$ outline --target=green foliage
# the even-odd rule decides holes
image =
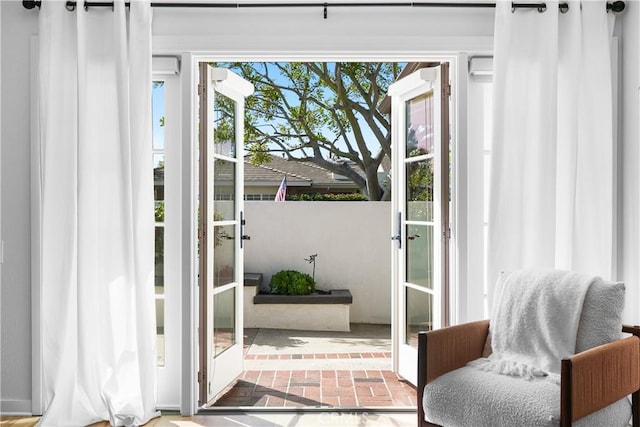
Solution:
[[[156,199],[155,204],[155,222],[164,222],[164,219],[165,205],[164,201],[157,201]]]
[[[272,294],[291,295],[308,295],[315,291],[315,283],[313,279],[310,275],[293,270],[282,270],[272,276],[270,284],[270,291]]]
[[[432,160],[426,160],[428,161],[414,162],[409,164],[407,168],[407,183],[408,189],[407,198],[411,201],[433,201],[433,173]]]
[[[367,197],[359,193],[312,193],[310,194],[287,195],[288,201],[366,201],[369,199]]]
[[[402,68],[402,64],[394,63],[359,62],[339,62],[335,63],[317,62],[260,62],[252,63],[233,62],[210,64],[230,69],[254,84],[255,93],[245,100],[245,147],[254,165],[268,163],[271,153],[284,153],[287,159],[312,162],[323,168],[346,177],[355,183],[363,194],[370,200],[380,200],[388,197],[378,181],[377,170],[385,155],[390,156],[390,122],[388,117],[377,110],[386,95],[389,85],[394,82]],[[222,125],[215,140],[223,140],[229,127]],[[228,112],[219,116],[230,118],[232,112],[227,105],[219,105]]]

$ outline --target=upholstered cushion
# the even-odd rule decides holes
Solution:
[[[577,333],[576,353],[604,344],[614,341],[621,338],[622,315],[624,307],[625,287],[622,282],[612,282],[599,280],[594,282],[586,293]]]
[[[425,387],[423,403],[427,421],[446,427],[547,426],[558,426],[560,413],[560,388],[558,384],[548,380],[535,380],[529,381],[521,378],[482,371],[471,367],[464,367],[439,377]],[[626,398],[582,419],[573,425],[580,426],[626,426],[631,418],[631,404]]]

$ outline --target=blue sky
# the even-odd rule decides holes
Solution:
[[[164,149],[164,130],[160,125],[160,119],[164,116],[165,104],[165,88],[164,84],[160,85],[156,85],[154,84],[152,88],[152,119],[153,141],[153,149]]]
[[[154,84],[152,91],[152,118],[153,140],[153,148],[161,150],[164,149],[164,128],[160,126],[161,119],[165,114],[165,84]],[[370,151],[374,154],[379,150],[379,144],[366,125],[362,127]],[[277,68],[274,66],[270,66],[269,69],[276,83],[277,81],[285,78],[279,78],[276,72]],[[153,163],[157,163],[159,159],[156,155]],[[344,144],[338,143],[339,148],[344,148]],[[334,63],[330,63],[329,68],[331,69]]]

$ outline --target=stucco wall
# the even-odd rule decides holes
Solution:
[[[293,269],[311,274],[313,266],[304,260],[312,254],[317,254],[315,275],[317,287],[325,289],[349,289],[354,297],[351,312],[351,323],[390,323],[391,271],[391,205],[387,202],[245,202],[246,221],[246,232],[252,239],[246,242],[244,256],[245,271],[264,273],[264,283],[268,284],[273,274],[284,269]]]

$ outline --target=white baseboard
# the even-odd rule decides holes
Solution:
[[[32,411],[31,400],[0,400],[0,414],[7,416],[28,416],[32,415]]]

